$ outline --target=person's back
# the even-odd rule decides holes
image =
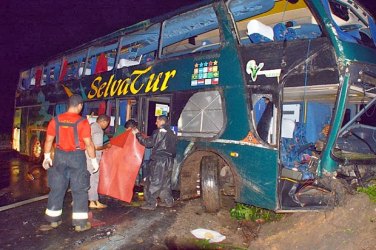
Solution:
[[[89,136],[90,130],[88,130],[88,121],[78,114],[69,112],[64,113],[59,115],[51,121],[50,125],[48,128],[48,133],[56,136],[56,146],[60,149],[66,151],[73,151],[77,149],[76,141],[78,138],[78,145],[80,150],[85,150],[85,145],[83,139],[84,138]],[[75,135],[75,126],[77,126],[77,135]],[[59,130],[55,130],[58,126]]]
[[[48,172],[48,179],[50,190],[46,212],[45,210],[46,218],[52,228],[58,227],[62,222],[62,216],[63,202],[66,191],[69,185],[72,191],[73,203],[72,223],[77,232],[88,230],[92,227],[88,221],[88,207],[87,203],[88,199],[89,179],[90,174],[86,168],[86,163],[85,148],[87,151],[95,173],[99,167],[95,155],[94,145],[91,139],[91,130],[88,121],[79,115],[83,107],[83,101],[81,96],[74,95],[69,98],[68,112],[62,114],[52,119],[48,125],[44,147],[44,160],[42,165]],[[55,142],[56,146],[54,160],[51,159],[51,151],[53,142],[56,138]]]

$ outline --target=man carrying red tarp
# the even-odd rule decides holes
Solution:
[[[132,133],[130,128],[137,126],[137,123],[132,120],[133,122],[128,121],[125,125],[127,127],[125,132],[111,139],[111,143],[112,147],[107,150],[103,153],[100,165],[100,178],[98,192],[101,194],[110,196],[123,201],[129,202],[132,200],[134,184],[138,174],[140,166],[142,162],[144,151],[144,147],[140,144]]]

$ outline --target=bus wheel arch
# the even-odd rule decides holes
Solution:
[[[209,212],[214,212],[220,208],[221,202],[221,195],[232,196],[237,196],[236,183],[237,181],[236,174],[232,166],[225,157],[213,150],[196,150],[186,157],[186,158],[182,164],[180,175],[180,196],[183,200],[201,197],[204,208]],[[202,178],[204,175],[205,179]]]

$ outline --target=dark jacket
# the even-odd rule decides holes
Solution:
[[[136,136],[139,142],[143,145],[148,148],[152,148],[151,159],[155,160],[159,158],[165,158],[167,157],[174,158],[176,154],[177,137],[171,129],[167,126],[163,126],[162,128],[154,130],[152,136],[145,138],[142,137],[141,133],[137,133]]]

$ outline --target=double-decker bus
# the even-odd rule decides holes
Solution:
[[[203,204],[209,212],[220,209],[222,195],[233,195],[236,201],[278,211],[293,211],[319,209],[336,205],[344,191],[343,184],[362,185],[367,179],[375,176],[376,148],[375,108],[376,96],[376,27],[373,17],[355,1],[335,0],[219,0],[201,2],[162,16],[138,23],[65,52],[20,73],[15,108],[13,147],[36,162],[41,159],[46,126],[50,118],[67,110],[65,102],[72,93],[81,94],[85,101],[83,115],[91,119],[101,114],[108,114],[113,118],[106,134],[115,135],[129,118],[136,119],[142,132],[148,135],[153,131],[156,117],[164,113],[169,117],[171,126],[178,134],[178,148],[173,171],[173,188],[180,191],[180,198],[185,199],[201,196]]]

